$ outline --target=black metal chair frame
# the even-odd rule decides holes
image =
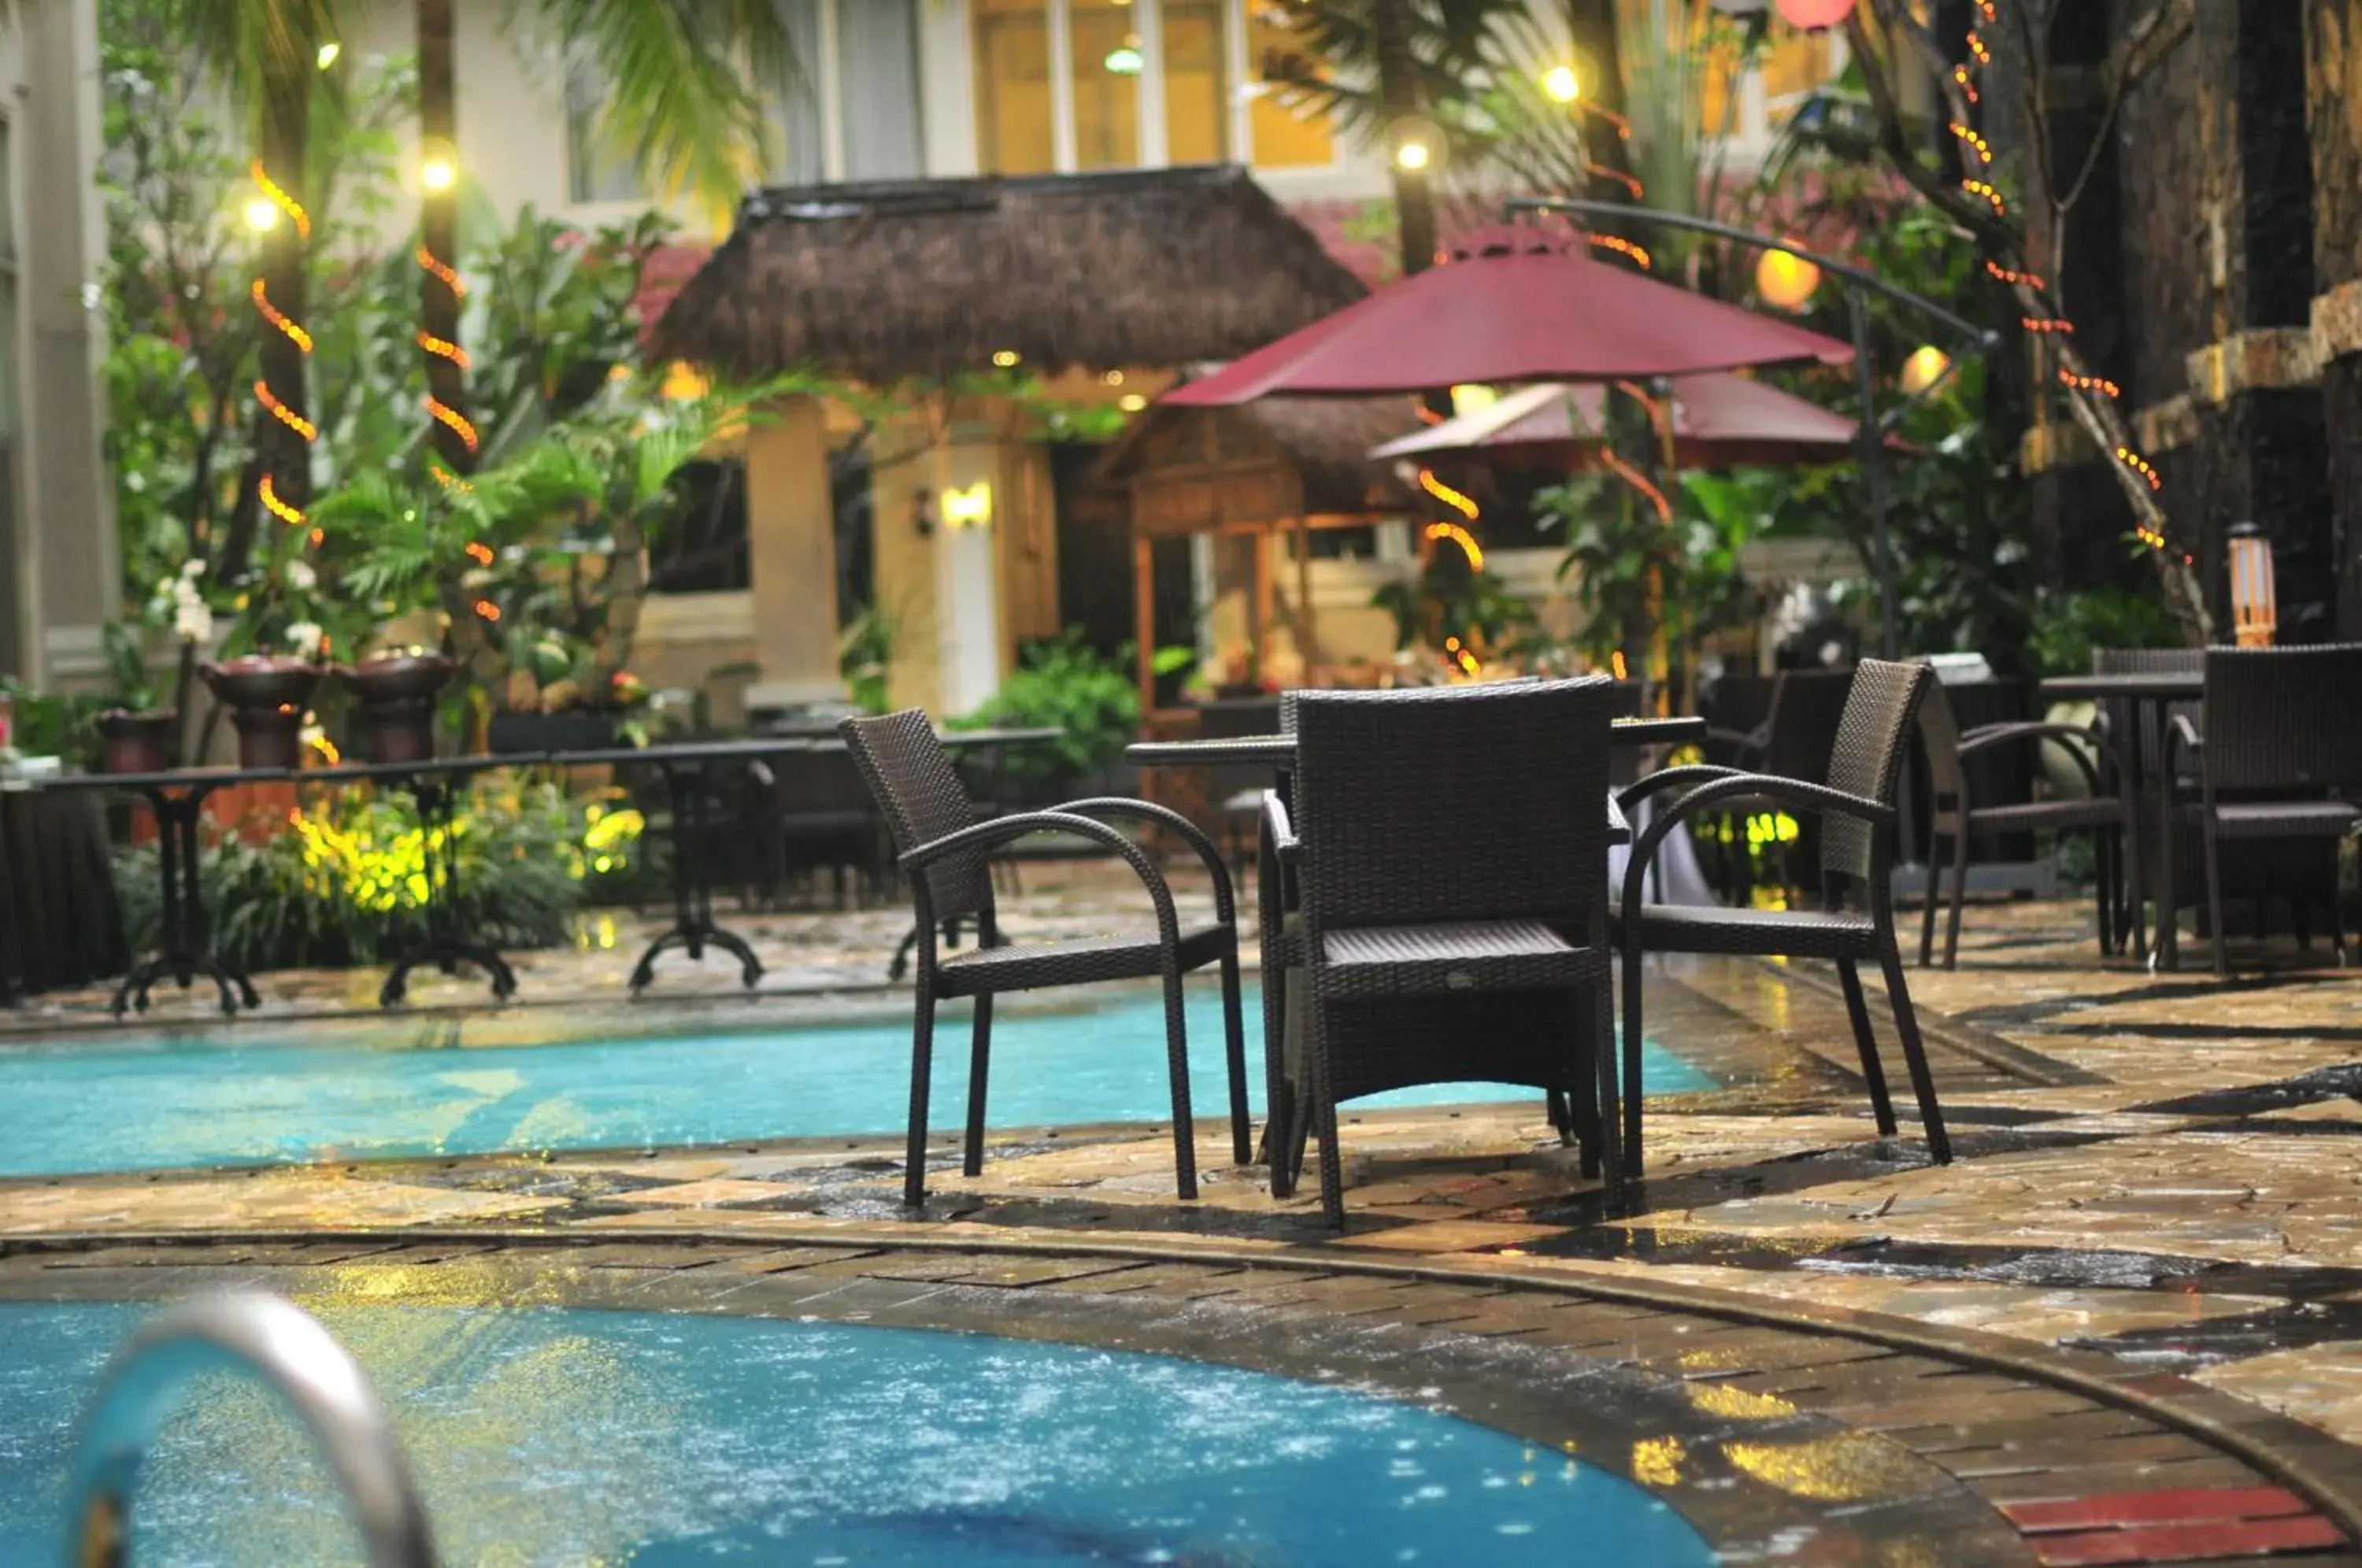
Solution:
[[[2136,955],[2146,963],[2147,950],[2134,777],[2110,736],[2096,728],[2029,721],[1981,725],[1963,733],[1949,724],[1948,708],[1937,717],[1944,695],[1938,684],[1923,705],[1921,718],[1931,775],[1927,867],[1919,961],[1923,968],[1931,965],[1937,904],[1941,901],[1943,860],[1937,846],[1948,839],[1953,881],[1947,922],[1944,968],[1954,968],[1966,895],[1970,841],[1977,831],[2037,831],[2047,826],[2091,832],[2093,840],[2099,943],[2103,955],[2123,951],[2123,918],[2128,911]],[[2080,770],[2090,792],[2089,799],[1978,807],[1970,795],[1965,760],[1981,751],[2026,743],[2057,742]],[[2120,873],[2129,877],[2130,905],[2120,900]],[[1948,737],[1950,756],[1938,756]],[[2094,753],[2106,767],[2094,766]]]
[[[1049,810],[979,820],[923,712],[911,710],[880,718],[845,720],[839,729],[889,823],[914,901],[918,962],[904,1202],[914,1209],[923,1204],[935,1009],[940,1001],[964,996],[975,999],[963,1170],[970,1178],[981,1175],[994,997],[1004,993],[1116,979],[1157,978],[1163,987],[1177,1191],[1187,1200],[1198,1196],[1182,987],[1184,974],[1217,962],[1221,969],[1233,1153],[1238,1165],[1252,1164],[1234,895],[1221,855],[1210,839],[1179,814],[1149,802],[1114,798],[1080,799]],[[1098,842],[1131,867],[1150,897],[1156,930],[1153,939],[1014,945],[1000,933],[986,856],[999,845],[1044,831]],[[1187,842],[1207,868],[1215,894],[1216,923],[1187,933],[1181,928],[1170,888],[1144,848],[1102,818],[1127,818],[1164,828]],[[938,931],[963,917],[976,921],[978,945],[948,963],[938,956]],[[933,778],[897,778],[880,743],[917,748]]]
[[[1854,701],[1893,701],[1875,757],[1848,758],[1842,735],[1831,774],[1854,772],[1851,763],[1865,763],[1880,782],[1876,797],[1794,779],[1706,765],[1670,768],[1641,780],[1618,796],[1628,816],[1644,800],[1672,789],[1688,791],[1657,813],[1632,848],[1617,919],[1622,956],[1623,1078],[1637,1086],[1642,1066],[1644,1034],[1642,958],[1647,950],[1831,957],[1836,962],[1878,1132],[1891,1138],[1898,1130],[1858,969],[1860,961],[1874,960],[1882,968],[1930,1152],[1937,1164],[1949,1163],[1950,1147],[1899,953],[1892,896],[1893,842],[1902,758],[1932,670],[1865,659],[1857,670]],[[1850,834],[1831,824],[1823,836],[1823,912],[1790,915],[1751,911],[1683,911],[1696,928],[1669,945],[1667,930],[1650,931],[1643,892],[1650,867],[1665,839],[1703,811],[1745,808],[1757,803],[1777,804],[1860,824]],[[1636,1090],[1623,1099],[1622,1159],[1628,1174],[1643,1169],[1642,1096]],[[1899,695],[1863,694],[1863,675],[1906,683]],[[1863,904],[1859,922],[1842,919],[1854,897]]]

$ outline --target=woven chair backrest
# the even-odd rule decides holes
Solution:
[[[898,849],[903,853],[982,821],[924,711],[911,709],[880,716],[844,719],[838,730],[886,820]],[[913,880],[922,884],[935,918],[940,921],[992,911],[993,896],[986,852],[977,850],[947,856],[915,873]]]
[[[2356,701],[2362,694],[2362,644],[2240,648],[2217,646],[2204,650],[2203,738],[2206,777],[2220,790],[2312,790],[2362,785],[2362,723],[2355,723]]]
[[[1919,734],[1926,756],[1930,793],[1937,800],[1948,798],[1956,803],[1961,799],[1967,783],[1959,752],[1961,734],[1948,697],[1940,680],[1931,682],[1924,696],[1917,718]]]
[[[1892,805],[1895,802],[1903,762],[1916,716],[1935,676],[1928,666],[1865,659],[1857,667],[1827,764],[1827,781],[1830,788]],[[1830,812],[1823,821],[1821,842],[1823,872],[1873,886],[1884,870],[1889,834],[1857,818]]]
[[[1812,670],[1783,671],[1777,679],[1767,720],[1772,736],[1760,764],[1760,771],[1816,782],[1822,781],[1852,690],[1852,670]]]
[[[1606,895],[1606,795],[1612,682],[1594,679],[1368,692],[1304,692],[1297,701],[1296,812],[1305,912],[1318,929],[1528,917],[1603,927]]]

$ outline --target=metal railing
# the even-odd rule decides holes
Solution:
[[[426,1516],[383,1408],[353,1359],[316,1320],[283,1298],[257,1292],[199,1298],[165,1309],[137,1331],[111,1361],[87,1419],[68,1497],[66,1568],[120,1568],[129,1561],[133,1496],[142,1462],[168,1412],[191,1376],[221,1367],[249,1372],[275,1390],[303,1420],[324,1452],[347,1496],[371,1568],[433,1568],[435,1558]]]

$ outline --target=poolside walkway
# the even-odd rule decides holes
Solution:
[[[1663,1314],[1747,1317],[1772,1337],[1823,1333],[1999,1382],[1959,1382],[1960,1404],[1838,1371],[1820,1408],[1895,1439],[1999,1507],[2043,1562],[2225,1560],[2279,1550],[2314,1562],[2359,1561],[2300,1503],[2229,1496],[2293,1478],[2361,1503],[2362,1362],[2362,982],[2279,947],[2238,955],[2282,972],[2217,981],[2097,962],[2087,908],[2053,903],[1976,911],[1956,972],[1911,970],[1954,1129],[1958,1163],[1935,1169],[1915,1143],[1875,1140],[1834,979],[1812,965],[1687,961],[1651,977],[1650,1032],[1724,1087],[1650,1102],[1649,1177],[1617,1196],[1581,1179],[1532,1105],[1364,1113],[1345,1128],[1352,1228],[1341,1238],[1321,1230],[1314,1195],[1279,1204],[1208,1134],[1200,1203],[1171,1198],[1169,1143],[1145,1126],[1001,1131],[980,1179],[962,1179],[946,1137],[924,1220],[899,1211],[900,1147],[844,1138],[686,1153],[520,1156],[0,1183],[0,1233],[25,1267],[27,1242],[414,1233],[428,1253],[581,1243],[677,1268],[822,1247],[901,1277],[953,1282],[1089,1253],[1139,1285],[1247,1270],[1257,1291],[1322,1280],[1303,1303],[1404,1267],[1486,1300],[1540,1288]],[[759,999],[742,1001],[723,966],[665,970],[643,1009],[795,1010],[793,993],[876,985],[904,917],[884,911],[735,918],[777,969]],[[567,998],[565,1007],[508,1009],[491,1026],[504,1041],[615,1015],[635,933],[594,931],[584,948],[521,962],[524,997]],[[1034,869],[1009,922],[1020,931],[1082,931],[1116,889],[1098,867]],[[370,1001],[373,977],[297,976],[267,979],[272,1014],[321,1016]],[[93,1030],[97,997],[65,997],[26,1010],[13,1030]],[[2147,1497],[2029,1526],[2026,1497]],[[425,1008],[475,1004],[475,987],[438,977],[416,988]],[[941,1276],[910,1275],[913,1242],[969,1261]],[[1638,1360],[1701,1377],[1721,1364],[1665,1351]],[[2108,1509],[2180,1521],[2181,1535],[2148,1538]],[[1794,1383],[1725,1367],[1727,1387],[1775,1393]]]

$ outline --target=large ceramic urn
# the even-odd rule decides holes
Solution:
[[[302,766],[302,733],[304,716],[324,672],[319,667],[292,656],[255,654],[203,665],[200,672],[215,697],[229,709],[237,737],[239,766],[250,769],[292,770]]]
[[[436,751],[436,699],[457,668],[450,658],[421,648],[382,652],[338,672],[356,702],[355,734],[371,760],[380,763],[410,763],[432,760]]]

